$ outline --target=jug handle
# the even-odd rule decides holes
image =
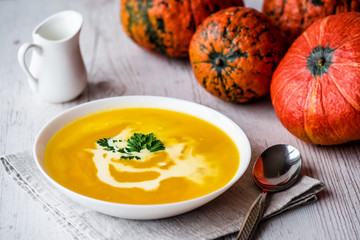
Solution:
[[[42,49],[40,46],[33,43],[25,43],[19,48],[18,55],[18,61],[22,69],[26,75],[28,79],[30,86],[32,85],[37,87],[38,83],[38,79],[33,76],[29,70],[26,63],[25,58],[26,53],[29,49],[33,47],[37,49],[38,49],[41,53]]]

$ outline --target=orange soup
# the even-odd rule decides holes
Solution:
[[[98,112],[73,121],[62,128],[51,138],[45,150],[45,166],[50,176],[58,183],[71,190],[89,197],[107,201],[128,204],[160,204],[177,202],[191,199],[205,195],[224,186],[234,177],[239,165],[239,153],[237,147],[227,134],[215,126],[201,119],[182,113],[167,110],[147,108],[128,108]]]

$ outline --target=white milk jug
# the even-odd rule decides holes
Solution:
[[[71,10],[67,10],[55,14],[49,17],[39,24],[32,32],[33,43],[26,43],[21,46],[18,53],[18,59],[21,67],[27,76],[31,89],[40,95],[42,99],[49,102],[58,103],[69,101],[79,96],[86,86],[87,82],[87,73],[80,50],[79,41],[79,37],[83,22],[82,16],[77,12]],[[29,68],[27,66],[25,60],[25,54],[31,47],[33,50]]]

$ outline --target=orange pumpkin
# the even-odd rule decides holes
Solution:
[[[237,103],[247,102],[256,99],[269,93],[270,83],[272,74],[286,50],[286,46],[279,32],[263,14],[253,9],[241,7],[232,7],[225,10],[220,11],[208,17],[204,21],[197,29],[190,43],[189,52],[191,65],[195,76],[197,80],[207,91],[220,98],[226,101]]]
[[[263,7],[263,12],[268,16],[272,23],[281,29],[281,30],[287,38],[289,43],[291,43],[308,27],[315,21],[329,15],[345,12],[356,11],[360,11],[360,0],[264,0]]]
[[[317,21],[312,25],[298,38],[294,42],[280,63],[273,75],[271,86],[271,98],[277,116],[286,129],[302,140],[313,144],[332,145],[360,139],[360,13],[354,12],[329,16]]]
[[[192,36],[197,26],[208,16],[212,13],[224,8],[232,6],[243,6],[243,0],[184,0],[180,1],[176,0],[121,0],[121,9],[120,16],[123,27],[127,35],[138,44],[151,52],[156,53],[164,54],[175,57],[188,57],[188,47]]]

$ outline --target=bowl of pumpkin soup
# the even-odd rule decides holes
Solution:
[[[51,120],[41,129],[35,140],[33,152],[37,166],[46,179],[70,198],[89,208],[112,216],[131,219],[155,219],[169,217],[187,212],[205,204],[223,193],[240,179],[250,163],[251,149],[248,139],[240,127],[223,114],[200,104],[173,98],[153,96],[123,96],[97,100],[76,106],[62,113]]]

